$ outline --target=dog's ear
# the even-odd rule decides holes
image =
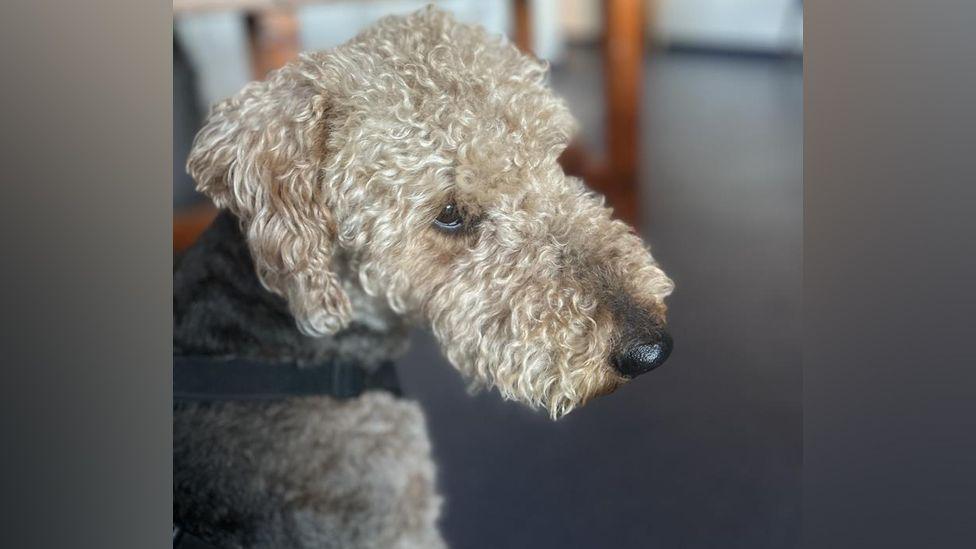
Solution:
[[[285,297],[301,331],[307,335],[318,336],[335,333],[349,322],[350,303],[333,268],[337,228],[331,212],[330,199],[323,183],[323,169],[326,164],[327,98],[301,70],[301,60],[273,72],[266,81],[251,83],[235,96],[216,105],[194,141],[187,167],[199,190],[210,197],[218,207],[229,209],[239,217],[251,250],[258,276],[268,289]]]

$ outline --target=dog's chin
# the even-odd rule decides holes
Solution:
[[[614,392],[628,381],[624,378],[618,377],[609,381],[592,392],[592,394],[583,402],[585,403],[597,398],[609,395]]]
[[[558,419],[581,407],[598,397],[608,395],[628,381],[609,366],[596,359],[573,365],[555,362],[565,357],[545,357],[546,364],[534,367],[527,361],[515,361],[521,368],[498,364],[482,364],[480,368],[474,364],[451,360],[452,364],[463,373],[470,392],[475,393],[485,389],[496,390],[501,398],[519,403],[537,410],[542,409],[553,419]],[[480,370],[486,374],[477,375]]]
[[[610,377],[598,384],[592,384],[585,387],[580,387],[570,395],[551,395],[543,405],[553,420],[559,419],[583,407],[595,399],[611,394],[627,381],[619,376]]]

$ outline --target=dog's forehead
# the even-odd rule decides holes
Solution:
[[[388,17],[338,49],[308,58],[314,63],[307,73],[322,84],[323,94],[338,115],[327,136],[333,149],[348,149],[382,170],[421,201],[437,201],[451,189],[460,199],[488,207],[509,197],[523,195],[538,187],[559,185],[562,171],[555,171],[557,158],[577,126],[566,106],[545,84],[547,65],[523,53],[505,39],[491,35],[479,27],[459,23],[446,13],[428,9],[405,17]]]
[[[456,22],[449,14],[433,9],[426,9],[408,16],[386,18],[348,43],[317,58],[322,65],[321,79],[337,81],[332,100],[367,124],[378,134],[390,132],[411,140],[412,146],[462,149],[479,148],[496,156],[526,155],[521,163],[544,157],[552,147],[563,147],[576,126],[564,103],[545,84],[546,64],[524,54],[504,38],[490,34],[480,27]]]
[[[396,64],[387,88],[377,93],[395,101],[387,112],[391,123],[421,130],[428,136],[439,139],[447,146],[478,148],[494,156],[523,150],[536,157],[549,146],[567,139],[572,132],[572,120],[563,102],[540,80],[525,75],[533,69],[521,72],[491,64],[470,63],[446,53],[441,56],[450,60],[440,64],[426,57],[423,64]],[[506,52],[516,58],[525,58],[518,52]],[[518,62],[531,63],[526,58]]]

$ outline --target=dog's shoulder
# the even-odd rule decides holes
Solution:
[[[262,341],[275,334],[297,332],[284,300],[263,288],[255,272],[254,264],[236,218],[230,212],[221,212],[199,239],[175,264],[173,279],[174,352],[180,354],[229,355],[242,356],[253,355],[266,346]]]

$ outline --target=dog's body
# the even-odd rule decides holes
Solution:
[[[546,409],[556,418],[662,363],[671,349],[664,329],[665,299],[673,285],[632,230],[617,220],[579,181],[566,176],[556,161],[575,127],[563,103],[544,86],[545,67],[507,43],[430,8],[407,17],[388,18],[336,50],[304,56],[216,107],[196,140],[188,165],[200,189],[227,210],[182,261],[175,275],[175,347],[178,354],[240,357],[310,365],[350,358],[368,370],[404,351],[408,323],[431,327],[449,361],[476,386],[493,386],[505,397]],[[297,398],[275,403],[217,403],[176,405],[174,430],[176,518],[192,532],[228,547],[442,547],[435,524],[440,504],[422,415],[416,404],[369,391],[357,399]]]
[[[318,547],[434,548],[442,546],[435,524],[441,501],[434,488],[434,469],[422,413],[417,404],[381,391],[371,391],[351,400],[323,396],[270,401],[179,403],[174,409],[174,459],[175,519],[192,533],[223,547]],[[248,249],[233,216],[224,212],[181,260],[174,275],[174,352],[183,355],[250,358],[270,363],[300,363],[312,368],[338,360],[352,360],[369,370],[405,350],[405,329],[395,314],[371,323],[355,323],[331,337],[313,338],[300,334],[284,300],[264,289],[257,278]]]

